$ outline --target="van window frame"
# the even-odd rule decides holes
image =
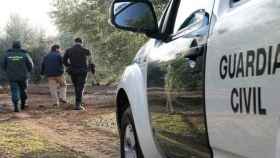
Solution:
[[[236,2],[233,1],[235,0],[230,0],[229,4],[230,2],[230,8],[234,8],[244,4],[245,3],[249,1],[250,0],[240,0]]]
[[[163,41],[165,42],[169,42],[170,40],[170,36],[172,33],[172,32],[174,25],[177,14],[177,9],[179,5],[180,1],[181,0],[170,0],[170,4],[168,4],[168,6],[164,12],[164,14],[162,18],[161,16],[160,24],[159,28],[160,32],[164,34],[165,38]]]
[[[158,24],[159,30],[162,31],[164,26],[163,26],[165,22],[166,17],[168,13],[168,11],[170,7],[171,6],[173,1],[171,0],[170,0],[165,7],[163,11],[163,13],[160,18]]]

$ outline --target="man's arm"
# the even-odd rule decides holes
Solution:
[[[1,62],[1,67],[6,73],[7,69],[7,55],[4,55],[3,60]]]
[[[26,58],[25,62],[28,70],[30,73],[33,69],[34,65],[33,61],[31,57],[27,52],[25,58],[26,56]]]
[[[89,68],[93,75],[94,73],[95,75],[95,70],[96,72],[95,68],[95,64],[93,62],[92,56],[90,51],[88,49],[88,60]]]
[[[69,57],[69,52],[68,49],[63,57],[63,64],[67,67],[68,67],[72,64],[69,63],[69,59],[70,55]]]
[[[45,74],[45,58],[44,58],[42,63],[41,66],[41,70],[40,74],[43,75]]]
[[[59,62],[62,67],[64,66],[63,61],[63,56],[61,55],[59,55]]]

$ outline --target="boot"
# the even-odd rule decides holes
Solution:
[[[18,105],[19,104],[14,104],[14,112],[18,112],[16,113],[20,112]]]
[[[26,106],[26,101],[24,99],[21,103],[21,110],[25,110]]]
[[[74,110],[84,111],[86,109],[80,104],[82,103],[76,103],[76,106]]]
[[[63,104],[67,104],[67,101],[61,98],[60,97],[59,102]]]

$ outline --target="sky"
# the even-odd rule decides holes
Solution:
[[[51,1],[53,0],[0,0],[2,1],[0,7],[0,29],[3,29],[8,20],[10,15],[13,14],[18,14],[27,19],[30,24],[35,27],[44,29],[46,32],[48,37],[49,36],[53,36],[57,34],[57,30],[50,17],[49,18],[49,13],[51,10],[52,6],[51,5]]]

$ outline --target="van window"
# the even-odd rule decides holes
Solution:
[[[193,17],[193,13],[199,10],[205,10],[210,16],[211,12],[212,8],[213,8],[214,0],[181,0],[178,10],[173,32],[174,34],[183,29],[191,25],[196,21],[195,19],[200,17],[194,16]]]

